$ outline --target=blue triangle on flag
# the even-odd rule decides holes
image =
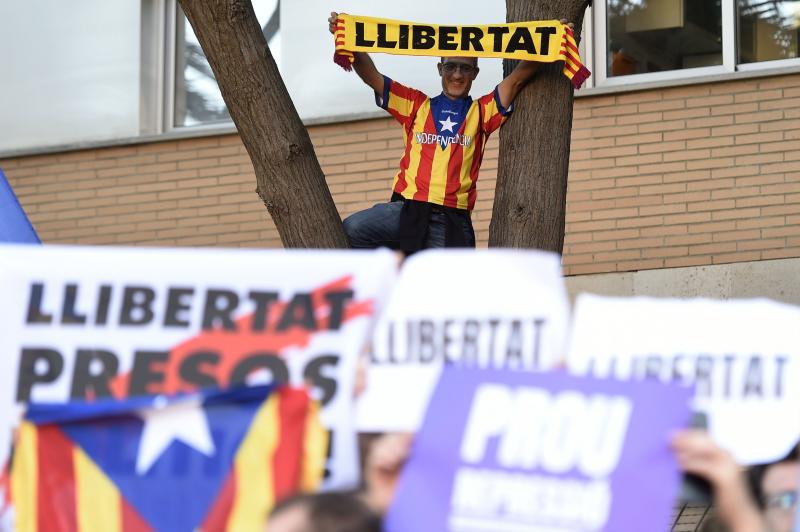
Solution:
[[[0,171],[0,242],[29,243],[40,243],[40,240],[17,199],[10,185],[1,169]]]
[[[158,415],[159,410],[186,401],[186,397],[170,398],[163,404],[164,398],[136,398],[120,401],[105,400],[64,405],[60,408],[55,405],[31,406],[27,418],[36,423],[55,422],[89,456],[117,487],[124,498],[156,531],[193,531],[201,526],[231,471],[235,455],[252,423],[254,416],[271,390],[267,385],[222,392],[203,392],[199,398],[198,409],[205,418],[214,449],[208,455],[179,439],[171,439],[144,473],[137,473],[137,461],[145,430],[144,407],[151,408],[147,417]],[[162,401],[154,411],[153,407],[156,400]]]

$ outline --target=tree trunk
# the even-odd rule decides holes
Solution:
[[[571,83],[562,73],[563,62],[542,65],[534,79],[516,98],[515,111],[501,130],[498,175],[489,238],[489,246],[504,247],[537,248],[562,253],[564,237],[567,181],[573,110],[573,89]],[[575,24],[576,40],[579,36],[585,10],[590,2],[586,0],[506,0],[508,22],[535,20],[567,19]],[[506,61],[506,71],[510,70]]]
[[[256,17],[250,0],[179,0],[209,61],[232,119],[254,166],[258,193],[273,219],[285,247],[345,248],[348,244],[341,222],[307,132],[298,115],[280,75]]]

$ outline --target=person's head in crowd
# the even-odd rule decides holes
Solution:
[[[297,495],[283,500],[275,506],[267,522],[266,532],[381,532],[381,519],[353,492],[329,492],[322,493]]]
[[[769,532],[792,532],[797,511],[798,497],[798,486],[800,482],[800,454],[797,447],[782,460],[769,464],[752,467],[749,472],[750,485],[756,500],[764,516]]]

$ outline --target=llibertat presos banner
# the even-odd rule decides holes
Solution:
[[[370,432],[393,431],[413,431],[419,428],[432,392],[443,366],[493,368],[535,372],[549,369],[559,364],[564,354],[569,312],[569,305],[558,254],[538,251],[483,250],[432,250],[413,255],[404,264],[392,295],[376,326],[365,393],[358,399],[358,424],[361,431]]]
[[[693,407],[704,419],[711,436],[741,464],[750,465],[782,459],[800,440],[800,314],[800,308],[763,299],[741,300],[622,298],[582,295],[577,298],[568,354],[568,366],[573,373],[625,379],[652,379],[683,384],[694,389]]]
[[[0,245],[0,460],[6,461],[13,426],[17,422],[21,406],[30,402],[66,402],[72,399],[168,395],[206,388],[227,388],[241,384],[286,383],[309,386],[312,396],[321,403],[322,424],[331,432],[325,486],[349,486],[358,481],[353,404],[355,368],[373,327],[373,321],[397,274],[397,257],[390,251],[245,250],[89,247]]]

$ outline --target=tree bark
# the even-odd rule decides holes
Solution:
[[[209,61],[232,119],[254,166],[258,194],[272,217],[285,247],[344,248],[348,246],[341,220],[326,183],[307,131],[301,121],[280,75],[256,17],[250,0],[179,0]]]
[[[501,130],[498,174],[492,218],[490,223],[489,246],[502,247],[537,248],[562,253],[564,237],[567,181],[573,109],[573,88],[570,82],[562,73],[563,62],[541,65],[535,77],[516,98],[515,111]],[[575,24],[576,41],[579,37],[585,10],[590,2],[586,0],[506,0],[508,22],[535,20],[567,19]],[[510,71],[510,64],[505,62],[506,72]]]

